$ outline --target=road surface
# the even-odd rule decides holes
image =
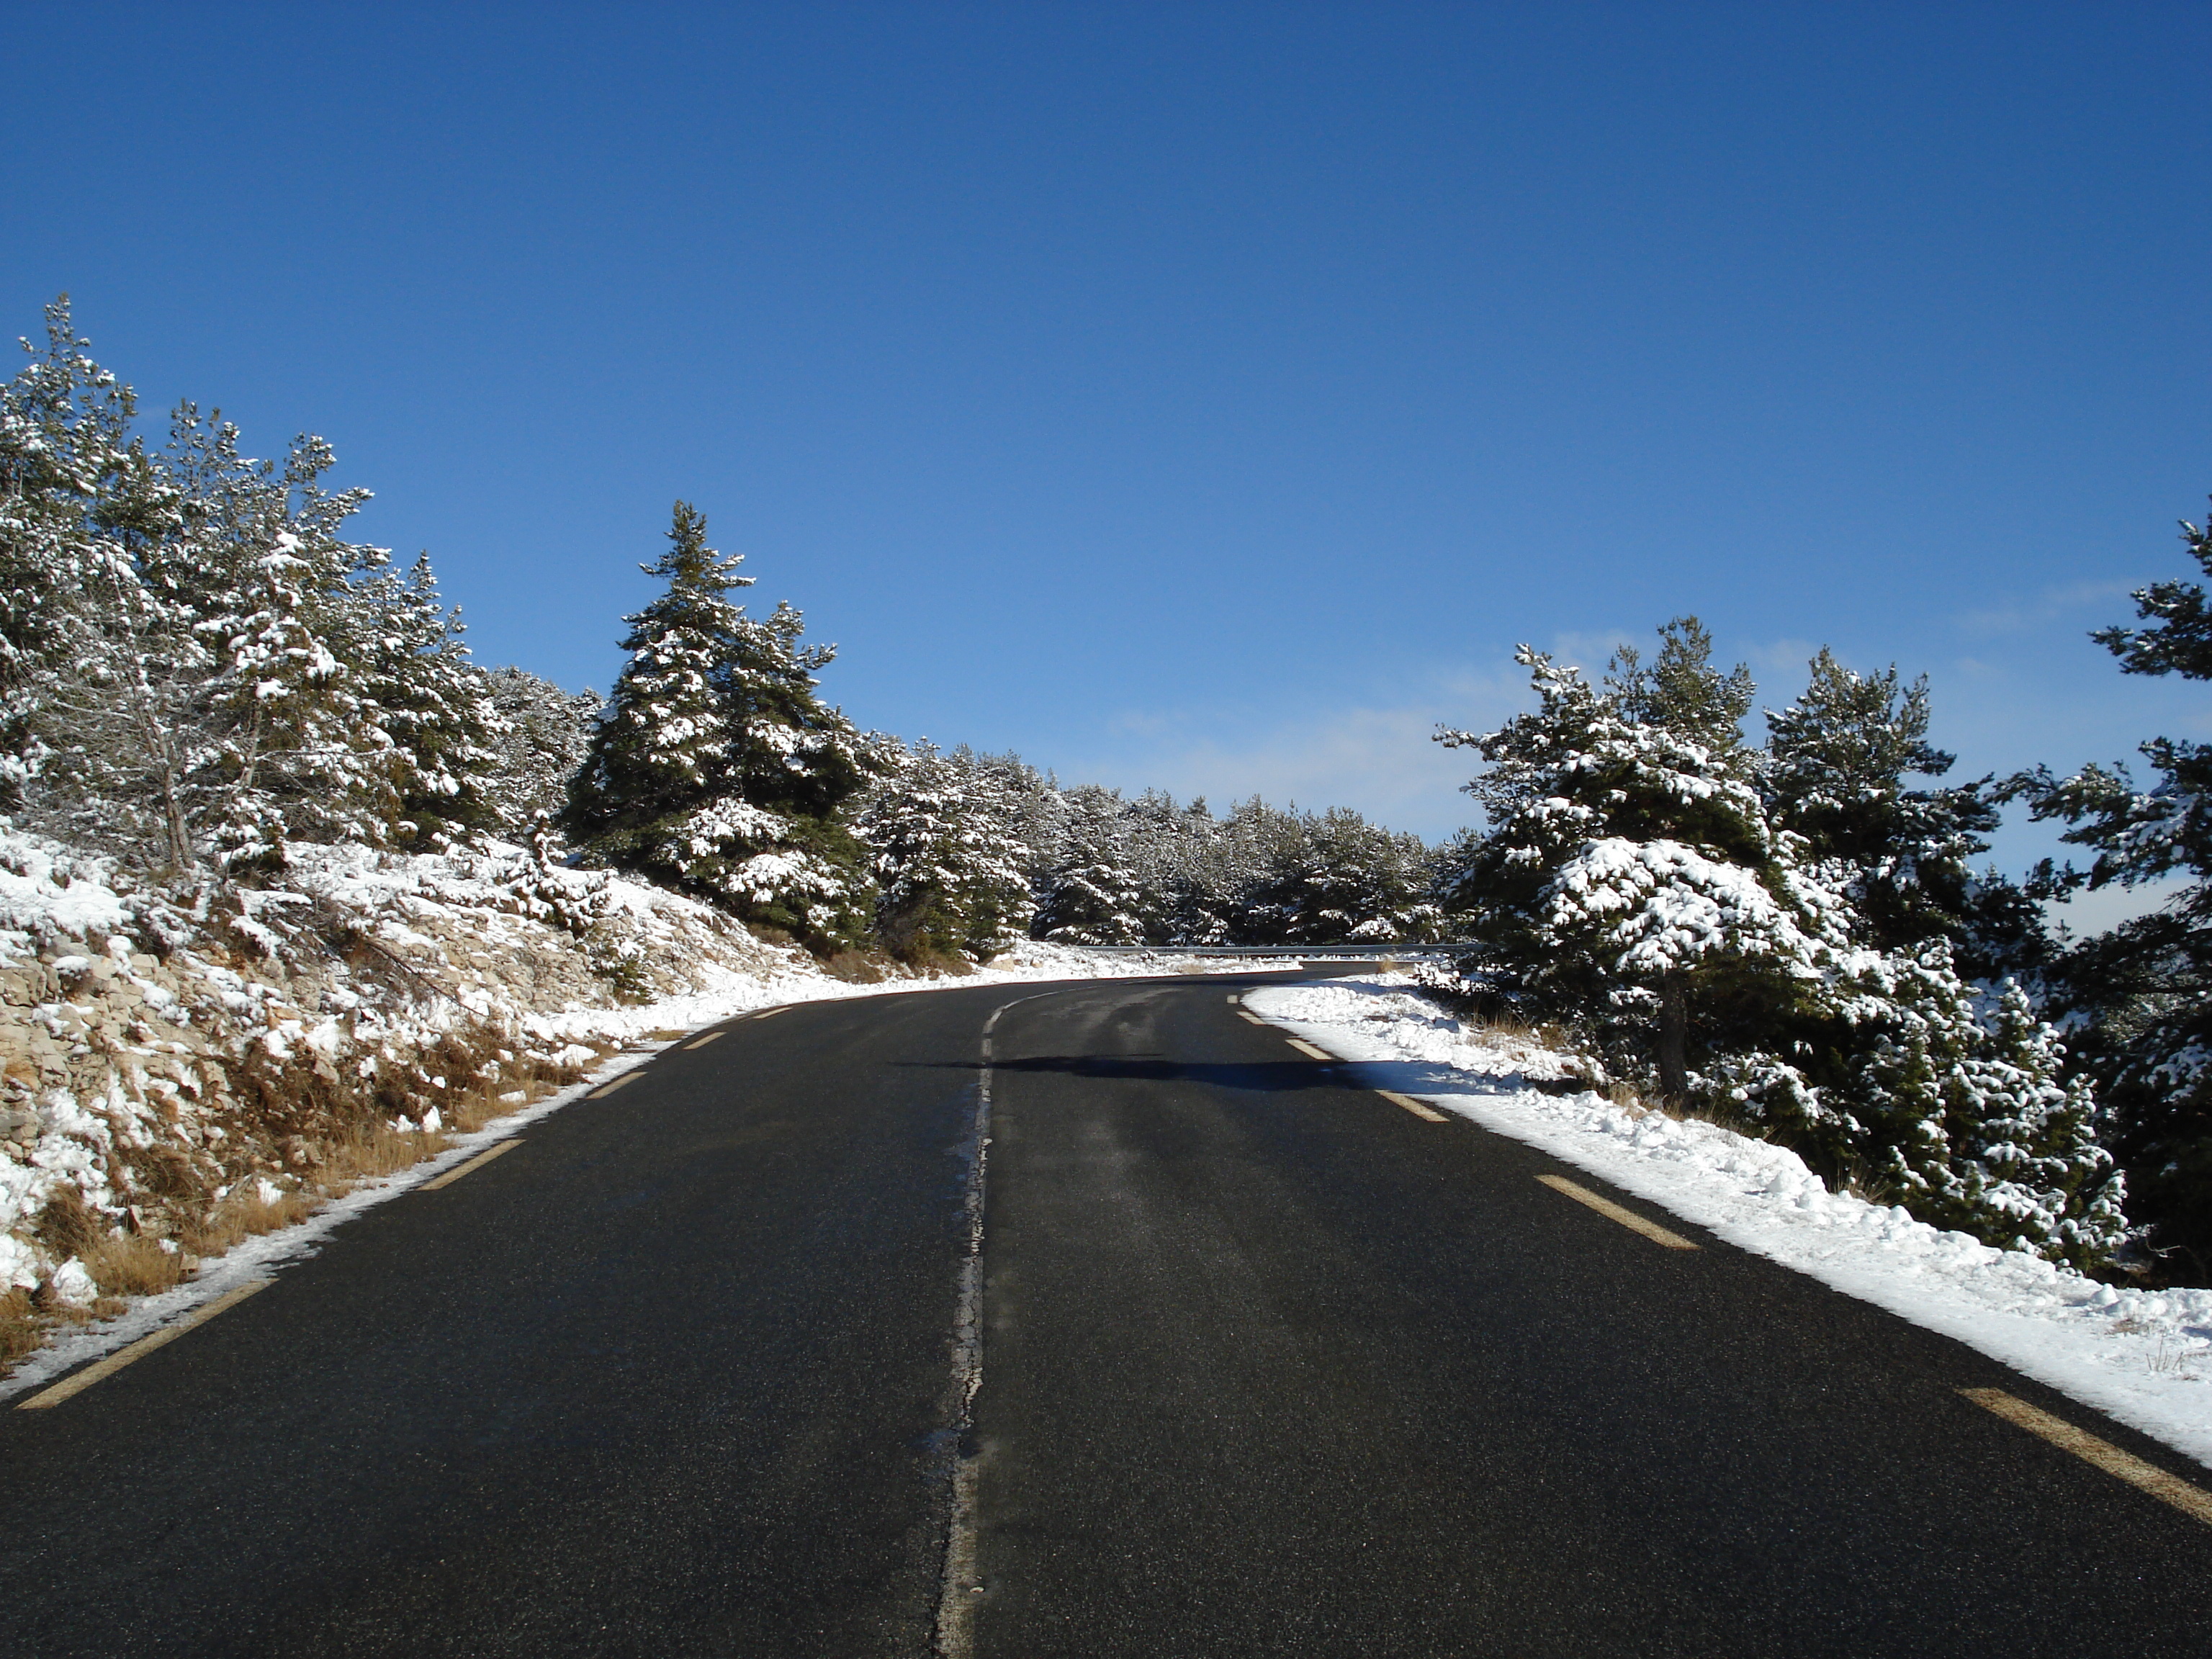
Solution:
[[[368,1212],[262,1291],[51,1409],[0,1411],[0,1652],[20,1656],[196,1654],[1042,1656],[2170,1655],[2203,1650],[2212,1607],[2212,1528],[1981,1408],[1960,1390],[1997,1388],[2202,1486],[2205,1471],[1960,1346],[1729,1247],[1641,1201],[1575,1180],[1700,1249],[1671,1249],[1546,1184],[1553,1159],[1459,1121],[1426,1121],[1241,1015],[1232,998],[1255,976],[994,987],[798,1006],[661,1054],[623,1087],[530,1124],[509,1155]]]

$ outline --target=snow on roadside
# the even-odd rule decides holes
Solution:
[[[1551,1094],[1529,1085],[1569,1075],[1561,1056],[1535,1043],[1461,1025],[1394,974],[1375,978],[1258,988],[1243,998],[1255,1015],[1346,1060],[1364,1064],[1376,1081],[1528,1144],[1665,1208],[1727,1241],[1962,1343],[2212,1467],[2212,1289],[2147,1291],[2107,1285],[2024,1253],[2002,1250],[1847,1194],[1831,1194],[1794,1152],[1710,1124],[1613,1104],[1594,1093]]]
[[[1256,964],[1249,960],[1210,957],[1167,948],[1141,954],[1097,951],[1039,941],[1020,941],[990,963],[963,975],[944,974],[870,983],[842,981],[801,966],[787,966],[758,975],[722,969],[710,962],[697,969],[704,988],[635,1007],[589,1009],[530,1016],[523,1022],[527,1030],[546,1041],[593,1036],[632,1040],[654,1030],[691,1030],[760,1008],[791,1003],[1043,981],[1253,972]]]

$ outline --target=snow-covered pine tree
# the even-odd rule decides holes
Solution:
[[[1201,796],[1182,809],[1172,829],[1175,856],[1168,864],[1156,910],[1162,942],[1185,945],[1223,945],[1233,942],[1233,920],[1243,876],[1235,867],[1235,850],[1228,827],[1217,819]]]
[[[74,678],[89,646],[101,657],[98,618],[111,604],[127,609],[137,602],[133,558],[140,545],[168,532],[174,520],[175,494],[131,429],[136,410],[132,392],[89,357],[89,343],[77,333],[66,294],[46,307],[46,348],[20,342],[29,361],[0,388],[0,810],[18,810],[45,753],[37,713],[53,694],[57,671]]]
[[[2063,1049],[2014,986],[2002,988],[1990,1019],[1978,1018],[1976,991],[1954,971],[1940,911],[1918,944],[1887,951],[1850,895],[1915,893],[1896,879],[1902,838],[1937,815],[1898,811],[1893,766],[1911,763],[1921,711],[1835,672],[1784,717],[1780,795],[1827,844],[1828,858],[1808,861],[1815,842],[1767,820],[1760,758],[1733,740],[1752,692],[1747,676],[1714,671],[1702,629],[1673,623],[1651,667],[1625,656],[1602,692],[1531,651],[1540,707],[1485,737],[1446,736],[1480,746],[1493,769],[1471,787],[1492,817],[1456,883],[1508,976],[1546,1014],[1595,1026],[1630,1062],[1652,1066],[1670,1096],[1728,1106],[1842,1178],[1885,1188],[1925,1218],[2086,1264],[2115,1246],[2118,1189],[2093,1137],[2094,1103],[2060,1074]],[[1888,920],[1919,915],[1900,902]]]
[[[497,724],[493,727],[498,783],[495,794],[497,833],[514,841],[534,840],[566,806],[570,783],[585,763],[605,705],[594,690],[571,693],[517,666],[492,669],[486,677]]]
[[[563,823],[590,857],[702,895],[754,925],[783,931],[822,949],[854,942],[865,932],[872,900],[862,849],[844,820],[843,808],[866,781],[862,741],[848,720],[816,697],[814,672],[832,659],[831,647],[802,646],[803,617],[787,604],[764,620],[750,617],[725,595],[751,582],[736,574],[743,556],[724,558],[705,544],[706,520],[688,503],[677,503],[666,554],[643,570],[668,580],[665,593],[633,617],[623,646],[630,654],[574,787]]]
[[[1835,1148],[1860,1183],[1927,1221],[1972,1232],[1990,1242],[2087,1267],[2102,1264],[2124,1238],[2123,1182],[2095,1135],[2098,1110],[2088,1079],[2066,1077],[2064,1047],[2015,983],[2006,982],[1984,1015],[1973,990],[1953,970],[1948,943],[1937,939],[1909,951],[1854,953],[1833,985],[1836,1010],[1855,1040],[1836,1048],[1808,1102],[1820,1139]]]
[[[185,403],[177,410],[165,462],[182,491],[182,532],[149,546],[139,563],[145,585],[208,650],[207,675],[195,687],[196,726],[203,738],[191,779],[197,824],[226,869],[279,859],[284,841],[386,842],[398,815],[407,757],[380,723],[368,694],[365,657],[374,639],[355,578],[373,578],[389,561],[385,550],[347,542],[340,532],[369,497],[367,489],[326,490],[321,481],[335,462],[328,444],[310,434],[296,439],[281,465],[242,455],[236,428]],[[194,672],[179,649],[180,680],[189,683]]]
[[[357,586],[351,652],[356,653],[368,716],[392,742],[398,763],[398,817],[392,830],[400,844],[428,849],[469,832],[492,830],[502,823],[500,738],[501,720],[489,677],[470,662],[459,614],[445,609],[426,553],[403,578],[387,570]]]
[[[2008,794],[2028,800],[2034,818],[2069,823],[2063,840],[2094,853],[2088,869],[2043,867],[2039,890],[2053,893],[2177,880],[2179,886],[2159,909],[2080,944],[2058,969],[2067,1002],[2088,1024],[2075,1038],[2101,1085],[2112,1144],[2128,1177],[2133,1208],[2175,1273],[2212,1285],[2212,744],[2158,736],[2140,746],[2157,780],[2141,787],[2125,765],[2090,764],[2062,780],[2044,768],[2008,780]],[[2091,635],[2118,658],[2123,672],[2212,681],[2212,604],[2200,581],[2170,579],[2133,594],[2140,627],[2112,626]],[[2202,573],[2212,576],[2212,519],[2181,526],[2184,544]]]
[[[1895,667],[1865,677],[1840,665],[1826,647],[1812,659],[1808,689],[1786,708],[1766,714],[1770,731],[1761,776],[1773,823],[1804,840],[1804,857],[1848,896],[1863,924],[1866,941],[1881,949],[1909,949],[1936,938],[1946,939],[1970,976],[2033,970],[2048,954],[2039,910],[2016,886],[1991,872],[1975,873],[1971,860],[1986,852],[1999,817],[1990,781],[1938,789],[1907,787],[1908,776],[1942,777],[1955,759],[1927,743],[1929,707],[1926,677],[1902,684]]]
[[[1237,944],[1273,945],[1289,943],[1293,914],[1285,908],[1278,884],[1279,872],[1297,866],[1304,854],[1308,836],[1303,817],[1295,808],[1278,809],[1255,795],[1236,804],[1220,829],[1215,845],[1211,884],[1229,921],[1228,939]]]
[[[947,755],[926,740],[893,752],[856,816],[856,830],[872,854],[878,892],[876,927],[886,949],[903,961],[918,963],[957,952],[986,961],[1025,934],[1034,908],[1024,869],[1029,851],[1021,836],[1020,770],[1010,756],[988,763],[963,748]]]
[[[1030,929],[1036,937],[1060,944],[1115,945],[1142,944],[1146,939],[1142,889],[1132,866],[1126,836],[1127,805],[1116,792],[1091,785],[1062,792],[1064,815],[1052,864],[1046,876]]]
[[[1321,945],[1360,942],[1416,941],[1437,938],[1442,914],[1429,895],[1431,881],[1425,850],[1417,837],[1393,833],[1369,823],[1353,809],[1337,807],[1318,814],[1293,815],[1292,833],[1270,838],[1267,863],[1245,890],[1244,911],[1254,919],[1264,917],[1277,942]]]
[[[222,868],[238,870],[276,858],[286,838],[383,842],[396,813],[410,755],[380,724],[364,690],[364,655],[384,635],[364,621],[369,602],[353,580],[381,568],[383,550],[347,543],[338,532],[368,495],[322,489],[331,453],[319,438],[300,438],[282,465],[241,456],[235,429],[182,405],[167,449],[112,477],[87,509],[87,523],[101,526],[102,563],[53,614],[68,629],[67,659],[50,664],[30,736],[58,757],[31,805],[34,813],[128,856],[191,871],[211,853]]]
[[[1801,1001],[1820,975],[1820,955],[1832,930],[1826,896],[1796,870],[1792,848],[1769,828],[1739,727],[1753,691],[1742,668],[1724,676],[1710,664],[1710,640],[1694,617],[1668,623],[1652,664],[1623,650],[1604,690],[1526,646],[1517,656],[1531,672],[1540,706],[1488,733],[1443,731],[1441,742],[1478,749],[1492,769],[1468,785],[1490,821],[1469,864],[1446,883],[1454,902],[1470,908],[1508,993],[1547,1015],[1586,1022],[1632,1066],[1650,1066],[1666,1095],[1684,1097],[1700,1053],[1728,1049],[1741,1030],[1767,1025]]]

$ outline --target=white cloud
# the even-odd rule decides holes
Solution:
[[[1308,810],[1347,805],[1388,826],[1438,839],[1477,819],[1478,811],[1460,787],[1480,768],[1478,756],[1434,741],[1439,726],[1480,731],[1500,723],[1528,702],[1527,682],[1518,668],[1432,675],[1425,696],[1400,702],[1336,708],[1317,708],[1252,726],[1238,736],[1218,735],[1224,721],[1193,714],[1118,713],[1106,722],[1104,753],[1058,768],[1062,782],[1100,781],[1129,790],[1158,786],[1183,799],[1202,795],[1217,811],[1255,793],[1278,806],[1293,802]]]
[[[2132,590],[2124,584],[2107,581],[2078,583],[2050,587],[2014,604],[1968,611],[1960,618],[1960,628],[1969,635],[1992,637],[2031,632],[2064,620],[2075,619],[2086,611],[2113,611]]]

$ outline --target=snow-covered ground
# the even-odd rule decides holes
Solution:
[[[1613,1104],[1590,1091],[1556,1096],[1529,1086],[1529,1079],[1564,1077],[1563,1057],[1535,1043],[1461,1025],[1395,975],[1256,989],[1243,999],[1254,1013],[1347,1061],[1359,1062],[1367,1079],[1540,1148],[1722,1237],[1970,1346],[2212,1467],[2212,1290],[2148,1291],[2109,1286],[2023,1253],[1996,1249],[1847,1194],[1832,1194],[1793,1152],[1710,1124]]]

